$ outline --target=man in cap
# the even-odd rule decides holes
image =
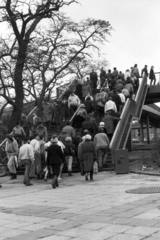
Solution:
[[[48,147],[47,152],[48,153],[47,156],[47,166],[51,166],[52,168],[53,176],[52,187],[55,188],[58,186],[59,186],[58,183],[58,177],[60,172],[60,168],[61,164],[65,161],[64,156],[64,155],[61,148],[58,144],[58,138],[55,136],[54,135],[51,139],[51,145]]]

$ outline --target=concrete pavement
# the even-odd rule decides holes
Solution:
[[[95,182],[86,182],[83,177],[76,173],[72,178],[64,174],[64,180],[60,183],[60,187],[56,189],[52,189],[50,184],[51,180],[46,183],[42,181],[33,181],[34,185],[30,187],[24,187],[22,176],[19,176],[17,180],[10,181],[8,176],[0,179],[3,186],[0,190],[0,240],[12,239],[19,240],[35,240],[39,239],[44,240],[119,240],[160,240],[160,194],[129,194],[124,191],[140,187],[160,186],[160,181],[159,177],[130,174],[124,175],[116,175],[112,172],[102,172],[94,176]]]

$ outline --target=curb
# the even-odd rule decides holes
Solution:
[[[131,173],[143,175],[156,176],[160,176],[160,173],[152,173],[148,172],[136,171],[131,171],[133,170],[129,171]]]

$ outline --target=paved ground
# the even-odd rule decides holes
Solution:
[[[160,194],[153,194],[141,195],[129,194],[125,192],[126,190],[141,187],[160,186],[160,181],[159,177],[146,176],[133,174],[123,175],[115,175],[114,173],[104,172],[94,176],[95,182],[85,182],[83,177],[75,173],[73,177],[64,176],[64,179],[59,188],[51,189],[50,180],[46,183],[42,181],[34,182],[34,186],[26,187],[22,184],[22,176],[15,180],[9,181],[8,177],[0,178],[3,187],[0,191],[0,240],[8,239],[23,240],[94,240],[139,240],[143,239],[152,240],[160,240]]]

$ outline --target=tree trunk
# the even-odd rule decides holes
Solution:
[[[43,118],[43,110],[42,103],[44,99],[45,95],[45,89],[44,86],[41,92],[40,96],[38,100],[37,107],[38,107],[37,114],[42,120]]]
[[[15,70],[14,76],[15,92],[15,105],[12,112],[10,122],[8,127],[8,131],[11,132],[12,132],[13,128],[18,120],[19,122],[20,120],[23,108],[24,91],[23,90],[23,70],[26,57],[26,54],[27,44],[22,44],[19,48],[18,56],[16,65]]]

